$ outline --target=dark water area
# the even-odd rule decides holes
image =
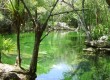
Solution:
[[[36,80],[110,80],[110,58],[109,56],[102,53],[103,54],[99,54],[99,52],[95,53],[87,52],[83,52],[83,48],[85,48],[84,42],[85,38],[83,33],[71,32],[65,32],[61,31],[59,32],[53,32],[49,34],[41,44],[40,49],[39,55],[38,68],[38,78],[37,76]]]

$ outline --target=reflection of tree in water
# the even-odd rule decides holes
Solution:
[[[94,58],[95,56],[94,61],[94,67],[93,65],[94,69],[95,69],[93,75],[92,73],[93,77],[92,75],[93,80],[97,80],[95,79],[100,80],[110,80],[110,64],[109,59],[110,61],[110,56],[106,55],[103,53],[99,54],[99,52],[96,52],[96,56],[95,54]],[[92,69],[92,71],[93,71],[93,70]]]
[[[64,74],[65,78],[64,80],[89,80],[87,79],[92,80],[110,80],[110,64],[109,59],[110,61],[110,56],[104,55],[105,54],[100,54],[96,52],[94,55],[93,53],[90,55],[86,55],[81,57],[85,59],[86,60],[82,60],[82,61],[78,63],[77,68],[76,66],[75,70],[73,70]],[[73,67],[74,69],[74,64]]]

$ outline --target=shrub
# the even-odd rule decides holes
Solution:
[[[7,38],[9,39],[6,39],[2,36],[0,36],[0,52],[4,52],[3,53],[11,51],[15,49],[15,45],[12,40],[13,39]]]

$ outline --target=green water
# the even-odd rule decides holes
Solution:
[[[84,45],[82,44],[84,40],[84,38],[82,38],[78,35],[82,35],[75,32],[65,32],[61,31],[59,32],[53,32],[47,36],[41,44],[40,49],[38,67],[39,69],[38,68],[38,73],[43,73],[40,71],[44,70],[45,71],[49,70],[52,66],[52,65],[57,64],[63,62],[64,62],[71,65],[78,56],[79,53],[80,55],[80,52],[82,49]],[[81,38],[82,40],[82,41],[80,40]],[[40,68],[42,70],[39,70]]]
[[[110,56],[102,53],[103,54],[99,54],[99,52],[95,53],[89,53],[81,51],[85,48],[84,42],[84,38],[85,38],[83,33],[71,32],[59,31],[55,31],[53,32],[52,32],[41,42],[40,47],[38,62],[38,68],[37,66],[38,72],[37,70],[38,77],[42,78],[44,79],[37,79],[39,80],[110,80]],[[30,62],[30,60],[32,53],[34,41],[34,34],[32,33],[21,33],[20,39],[21,43],[21,49],[22,61],[22,65],[23,67],[28,69]],[[13,51],[9,51],[8,53],[2,54],[2,60],[4,63],[13,64],[15,63],[16,51],[16,45],[15,48]],[[16,44],[16,35],[5,35],[5,38],[11,38],[14,44]],[[12,53],[14,54],[9,54]],[[49,75],[52,74],[54,75]],[[57,79],[56,78],[57,76]],[[51,78],[53,79],[50,79]]]
[[[43,56],[38,58],[40,59],[39,60],[38,73],[40,73],[37,80],[110,80],[110,56],[102,53],[100,54],[99,52],[93,53],[87,52],[83,52],[83,48],[85,48],[84,41],[84,35],[83,33],[69,32],[63,32],[59,31],[61,32],[53,32],[41,43],[39,56],[42,55]],[[59,66],[60,67],[60,69],[66,69],[65,70],[66,71],[62,72],[62,75],[60,74],[61,72],[59,69],[57,69]],[[70,70],[66,70],[68,67],[65,68],[65,65],[71,67],[71,69]],[[55,78],[59,75],[64,77],[57,78]],[[52,67],[52,66],[56,66],[57,67]],[[56,74],[57,76],[55,76]],[[40,75],[40,79],[39,77]],[[46,74],[43,74],[44,73]]]

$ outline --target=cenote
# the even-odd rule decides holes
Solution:
[[[41,44],[40,49],[39,57],[38,68],[38,78],[37,76],[36,80],[109,80],[110,78],[110,57],[108,55],[101,53],[103,54],[88,52],[84,52],[83,49],[85,46],[84,44],[85,38],[84,34],[75,32],[74,32],[57,31],[50,33]]]
[[[84,53],[83,48],[85,48],[84,42],[85,40],[85,36],[84,34],[80,32],[64,31],[53,31],[41,42],[40,47],[39,55],[38,60],[37,72],[38,76],[37,76],[36,80],[110,80],[110,56],[102,53],[100,55],[99,53],[85,52]],[[22,65],[24,68],[28,68],[29,67],[30,59],[33,47],[34,35],[33,33],[22,33],[20,37],[21,37],[21,52],[23,57]],[[14,64],[14,60],[16,56],[13,54],[11,55],[15,56],[11,59],[7,61],[6,57],[11,57],[9,56],[3,56],[3,61],[6,63]],[[13,40],[16,41],[15,36],[16,35],[12,35],[4,37],[12,37]]]

